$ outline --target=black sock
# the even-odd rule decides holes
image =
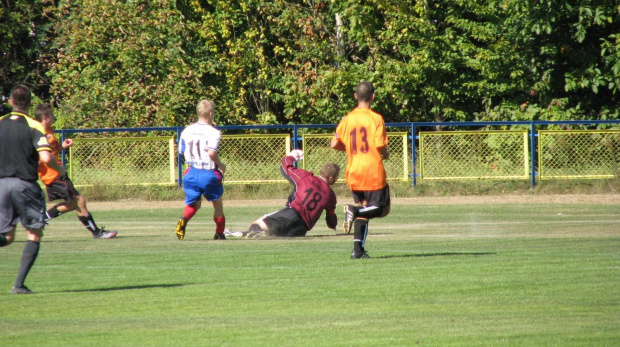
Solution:
[[[78,218],[87,229],[94,235],[98,234],[100,230],[99,229],[94,221],[94,220],[91,214],[87,214],[83,216],[78,216]]]
[[[364,252],[364,246],[366,238],[368,231],[368,220],[364,219],[357,218],[354,222],[353,229],[354,227],[354,250],[358,252]]]
[[[14,286],[19,288],[24,286],[24,282],[26,277],[34,263],[38,255],[40,246],[39,242],[31,241],[27,241],[25,246],[23,252],[17,277]]]
[[[57,204],[46,212],[45,222],[46,220],[46,222],[59,216],[62,214],[57,208],[60,204]]]
[[[0,247],[2,247],[8,244],[8,240],[6,238],[3,234],[0,234]]]

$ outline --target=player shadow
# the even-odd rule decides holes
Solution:
[[[350,234],[344,233],[340,233],[336,234],[326,234],[308,235],[304,236],[307,238],[315,238],[334,237],[342,237],[346,236],[353,237],[353,233],[348,233]],[[379,236],[392,235],[392,233],[374,233],[371,235],[375,236]]]
[[[372,256],[372,258],[378,258],[382,259],[397,258],[421,257],[427,257],[450,256],[475,256],[494,255],[497,253],[493,252],[440,252],[442,253],[437,253],[415,254],[394,255],[378,256]]]
[[[110,291],[133,290],[145,289],[158,288],[169,288],[185,286],[189,285],[193,285],[196,283],[189,283],[187,284],[159,284],[147,285],[125,286],[114,287],[100,288],[84,289],[72,290],[66,290],[55,292],[58,293],[71,293],[92,292],[106,292]]]
[[[97,242],[104,242],[95,239],[94,241],[92,237],[87,237],[83,239],[50,239],[52,240],[43,238],[43,242],[47,244],[56,243],[76,243]],[[113,239],[121,238],[123,237],[118,237],[118,236]],[[105,240],[109,242],[113,242],[115,241]],[[24,243],[27,241],[23,241]],[[19,241],[14,241],[17,242]]]

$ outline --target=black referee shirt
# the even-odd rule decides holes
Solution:
[[[39,157],[38,151],[45,150],[52,151],[46,138],[43,125],[22,112],[14,111],[7,115],[0,117],[0,178],[7,177],[16,177],[24,180],[35,181],[39,178],[37,172]]]

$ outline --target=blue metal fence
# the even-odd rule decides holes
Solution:
[[[408,128],[411,151],[411,173],[412,185],[416,187],[418,174],[416,172],[416,142],[419,138],[417,134],[420,130],[446,127],[457,130],[463,128],[510,127],[521,126],[529,129],[530,151],[530,177],[531,187],[535,187],[537,178],[536,163],[537,154],[536,143],[537,134],[536,130],[542,127],[557,126],[594,126],[605,125],[620,126],[620,120],[582,120],[578,121],[513,121],[465,122],[414,122],[386,123],[386,128]],[[285,129],[292,133],[293,148],[298,148],[301,141],[300,131],[304,129],[325,129],[330,130],[336,128],[337,124],[319,124],[299,125],[293,124],[291,125],[250,125],[218,126],[217,128],[223,131],[248,131]],[[183,127],[144,127],[142,128],[109,128],[87,129],[66,129],[57,131],[63,140],[70,134],[91,133],[149,132],[160,131],[175,132],[178,143]],[[178,168],[178,182],[182,182],[182,166]],[[62,157],[63,164],[67,162],[64,151]],[[181,159],[179,154],[179,163]]]

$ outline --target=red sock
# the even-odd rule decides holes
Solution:
[[[221,216],[223,217],[214,217],[213,219],[216,224],[216,228],[215,232],[218,234],[223,234],[225,227],[225,216]]]
[[[183,217],[184,217],[186,221],[188,221],[196,214],[197,210],[193,205],[186,205],[186,206],[183,213]]]

